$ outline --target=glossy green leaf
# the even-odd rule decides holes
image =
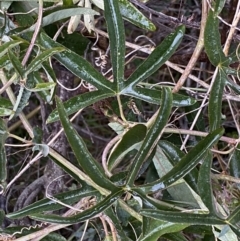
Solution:
[[[240,237],[240,231],[239,226],[231,225],[231,228],[238,237]]]
[[[17,46],[22,43],[23,43],[23,41],[15,40],[13,41],[7,42],[1,45],[0,48],[0,58],[4,56],[2,55],[4,55],[11,49]]]
[[[8,136],[8,131],[7,126],[4,120],[0,118],[0,184],[3,185],[7,178],[7,169],[6,164],[7,166],[7,161],[5,149],[4,145],[6,140]]]
[[[7,217],[12,219],[16,219],[25,217],[34,213],[39,213],[47,211],[53,211],[58,210],[63,208],[64,206],[53,200],[46,198],[43,199],[27,206],[15,212],[7,214]],[[99,195],[99,191],[95,190],[89,186],[84,187],[76,190],[70,191],[55,195],[53,198],[54,199],[68,205],[71,205],[78,201],[82,198],[90,196],[94,196]]]
[[[50,57],[55,54],[61,52],[65,50],[65,48],[61,47],[57,47],[55,48],[51,48],[53,49],[46,50],[40,54],[28,65],[24,74],[26,76],[31,72],[35,71],[41,68],[41,64]]]
[[[54,157],[51,153],[51,151],[49,156],[53,162],[54,162],[60,167],[69,175],[75,180],[80,183],[84,180],[84,181],[90,185],[92,184],[90,183],[88,183],[86,179],[85,181],[80,175],[78,175],[78,167],[77,167],[68,161],[66,160],[64,160],[64,163],[59,160],[59,159]]]
[[[180,233],[171,233],[163,235],[163,238],[165,238],[170,241],[189,241],[185,238],[184,234],[179,232]]]
[[[145,30],[155,31],[156,29],[155,25],[138,10],[130,1],[126,0],[119,0],[119,5],[120,11],[122,15],[126,20],[139,27],[140,28],[147,29]]]
[[[8,98],[3,98],[5,97],[0,96],[0,106],[3,108],[8,108],[9,109],[13,107],[12,103],[11,102]]]
[[[214,12],[211,9],[208,14],[206,25],[204,33],[204,42],[205,50],[208,56],[211,63],[215,66],[221,65],[226,66],[228,65],[228,60],[225,56],[222,49],[221,43],[221,39],[219,31],[219,21],[217,17]]]
[[[147,209],[156,209],[169,211],[178,210],[178,207],[174,204],[169,203],[169,202],[162,201],[158,199],[156,199],[148,195],[139,187],[134,187],[133,190],[133,194],[138,197],[140,197],[141,200],[143,204],[143,207]]]
[[[205,159],[204,159],[199,171],[198,185],[199,195],[200,195],[202,200],[208,209],[209,210],[209,214],[213,216],[218,216],[218,213],[216,209],[215,202],[212,191],[211,179],[210,175],[211,171],[212,161],[213,157],[211,152],[209,151],[208,151],[206,156]]]
[[[171,92],[169,88],[165,88],[163,89],[162,98],[162,103],[155,120],[153,124],[149,130],[140,148],[133,161],[129,171],[129,175],[127,179],[127,185],[133,186],[132,185],[134,182],[136,176],[139,171],[141,166],[143,163],[151,153],[153,149],[156,145],[158,141],[160,133],[167,123],[171,111],[172,103],[172,96]]]
[[[31,92],[25,88],[26,87],[21,86],[18,94],[16,102],[13,108],[14,114],[9,117],[9,119],[13,119],[11,118],[18,116],[24,108],[28,103],[28,101],[31,95]]]
[[[229,165],[230,170],[230,174],[235,177],[238,178],[240,178],[240,160],[239,162],[240,158],[240,144],[238,144],[238,145],[234,151],[232,156],[231,157]]]
[[[71,72],[80,78],[84,80],[98,88],[98,90],[104,90],[109,92],[113,92],[112,87],[113,87],[113,83],[112,83],[104,77],[96,70],[95,70],[93,66],[83,58],[72,51],[68,49],[66,51],[59,53],[54,56],[57,60]],[[41,33],[39,38],[38,43],[47,49],[49,49],[57,47],[64,47],[60,44],[59,44],[53,40],[44,33]]]
[[[218,16],[221,12],[223,8],[225,5],[226,0],[215,0],[217,1],[213,2],[213,4],[215,16]]]
[[[43,70],[44,70],[48,80],[48,82],[57,83],[57,80],[56,75],[54,70],[50,64],[49,62],[43,62],[42,65]],[[47,97],[47,102],[51,102],[53,97],[55,93],[55,89],[51,89],[48,93],[50,92],[50,96],[49,93]],[[39,82],[37,83],[39,83],[43,82],[41,81]],[[44,93],[42,92],[41,92],[39,93]]]
[[[74,128],[73,127],[67,116],[63,105],[57,96],[56,98],[57,108],[62,126],[63,126],[66,136],[79,164],[82,168],[95,183],[102,187],[107,189],[108,190],[115,190],[116,186],[107,178],[100,164],[96,161],[88,150],[85,143]]]
[[[213,229],[213,233],[215,238],[217,239],[215,240],[226,241],[239,241],[238,237],[236,235],[230,227],[229,225],[217,225],[215,229]]]
[[[184,26],[179,26],[175,31],[175,32],[166,37],[160,45],[155,48],[155,49],[149,56],[137,69],[128,79],[125,83],[125,88],[122,92],[122,95],[123,94],[130,91],[127,89],[132,89],[135,85],[144,80],[150,76],[160,68],[171,56],[175,51],[181,42],[184,34],[185,28]]]
[[[36,72],[32,72],[28,75],[28,79],[32,78],[33,83],[34,82],[35,87],[29,90],[34,91],[34,88],[42,87],[41,88],[41,89],[40,93],[39,91],[38,93],[43,100],[47,103],[51,103],[52,98],[52,94],[51,91],[53,86],[57,85],[53,82],[47,83],[43,80],[42,80],[41,76],[39,72],[35,71]],[[50,87],[51,85],[51,88],[46,89],[47,88],[42,88],[43,87],[46,87],[46,85]]]
[[[239,226],[240,218],[240,204],[236,209],[232,211],[232,212],[228,218],[229,219],[227,219],[230,224],[234,225],[238,224]]]
[[[34,136],[32,140],[33,143],[39,143],[37,144],[42,143],[43,132],[41,128],[37,126],[36,125],[33,129],[33,134]]]
[[[14,18],[17,23],[18,26],[24,27],[28,27],[34,24],[35,19],[34,18],[34,14],[38,13],[37,12],[38,3],[33,1],[29,1],[28,3],[21,1],[13,1],[11,5],[11,9],[13,13],[17,13]],[[31,13],[25,14],[27,12],[34,9],[34,8],[36,9],[35,11],[31,11]]]
[[[14,114],[13,110],[11,109],[4,108],[0,107],[0,116],[5,117],[3,116],[8,116]]]
[[[2,68],[9,64],[10,63],[11,63],[9,59],[8,55],[4,55],[3,57],[0,57],[0,68]]]
[[[163,235],[167,233],[171,233],[178,232],[190,225],[186,224],[183,224],[168,222],[160,220],[149,218],[144,217],[143,220],[143,236],[138,240],[141,241],[156,241]]]
[[[81,109],[86,107],[96,102],[109,97],[111,97],[115,94],[101,90],[97,90],[97,91],[88,92],[74,97],[70,99],[63,103],[66,114],[69,115],[74,113]],[[59,116],[57,110],[54,110],[49,116],[47,120],[47,123],[51,123],[55,121],[59,120]]]
[[[108,164],[109,170],[112,170],[126,154],[127,153],[131,150],[134,149],[134,146],[142,141],[145,137],[147,131],[147,127],[145,125],[141,124],[136,124],[138,125],[133,126],[130,130],[126,132],[122,138],[118,143],[113,149],[108,159]]]
[[[240,86],[232,81],[228,79],[227,79],[226,83],[228,87],[229,86],[236,94],[240,95]],[[224,70],[225,72],[226,74],[226,70]]]
[[[121,239],[122,240],[127,241],[131,241],[131,240],[124,231],[122,223],[121,224],[116,214],[114,213],[112,208],[111,207],[107,209],[106,209],[104,213],[109,217],[114,224],[114,226],[116,229],[118,235]]]
[[[161,95],[162,91],[144,88],[136,88],[130,89],[130,88],[125,91],[124,95],[130,96],[136,98],[150,103],[159,105],[161,102]],[[180,107],[189,106],[194,104],[195,102],[196,104],[196,100],[188,96],[186,96],[179,94],[174,93],[173,96],[173,103],[172,101],[173,106]]]
[[[85,14],[92,15],[99,15],[99,13],[91,9],[85,8],[66,8],[68,9],[64,9],[57,11],[55,11],[44,17],[43,16],[42,23],[42,27],[44,27],[48,25],[63,19],[68,18],[72,16]],[[36,24],[34,24],[28,30],[30,31],[34,31],[36,27]]]
[[[166,156],[173,166],[174,166],[184,157],[184,153],[176,146],[174,144],[167,141],[161,140],[159,143],[159,145]],[[195,167],[191,172],[184,177],[185,180],[192,189],[196,192],[198,192],[198,188],[197,184],[198,178],[198,171]]]
[[[34,92],[44,91],[53,89],[54,87],[55,89],[56,83],[52,82],[49,83],[38,83],[33,89],[29,89],[29,91]]]
[[[222,107],[222,100],[224,87],[227,79],[227,77],[223,70],[219,68],[218,71],[214,84],[213,84],[209,99],[208,113],[209,115],[209,124],[210,132],[216,129],[221,127]]]
[[[83,222],[92,218],[99,214],[108,208],[123,194],[122,190],[114,192],[101,201],[91,208],[87,209],[80,213],[69,217],[63,217],[56,215],[52,214],[36,214],[30,215],[30,217],[36,220],[41,221],[52,223],[65,224],[72,224],[76,223]]]
[[[160,179],[152,183],[146,184],[148,185],[141,186],[141,189],[146,193],[151,192],[155,192],[159,190],[163,189],[172,184],[186,175],[204,158],[207,152],[220,138],[223,135],[224,131],[223,129],[218,129],[209,134],[194,147],[175,165],[173,169]]]
[[[224,225],[225,221],[218,218],[214,216],[212,216],[208,214],[203,214],[199,213],[199,214],[186,212],[184,213],[173,211],[153,210],[143,209],[143,210],[139,212],[144,216],[153,218],[166,221],[168,222],[185,224],[196,225]]]
[[[15,71],[21,78],[22,80],[24,77],[24,70],[22,65],[20,61],[19,62],[19,58],[11,51],[11,49],[8,50],[8,55],[9,59],[15,70]]]
[[[104,0],[105,16],[109,36],[111,55],[111,60],[113,72],[114,81],[115,89],[118,92],[122,90],[124,79],[124,73],[125,51],[125,37],[123,21],[120,12],[118,4],[118,1],[114,0]]]
[[[173,199],[186,204],[187,205],[194,208],[199,208],[199,206],[195,198],[192,194],[193,190],[187,185],[185,181],[182,181],[182,182],[167,188],[168,193],[170,194]],[[177,163],[171,163],[170,159],[168,159],[169,155],[165,155],[165,154],[159,146],[157,146],[156,152],[153,161],[155,168],[158,174],[158,178],[160,178],[167,174]],[[181,159],[177,160],[180,161],[180,160]]]

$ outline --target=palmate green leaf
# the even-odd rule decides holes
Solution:
[[[100,186],[108,190],[113,190],[117,189],[115,185],[107,178],[100,164],[96,161],[88,150],[85,143],[84,142],[77,132],[73,127],[67,116],[63,105],[57,96],[56,98],[57,108],[62,126],[63,126],[66,136],[79,164],[82,168],[93,181]]]
[[[154,182],[139,187],[144,193],[155,192],[159,190],[163,189],[172,184],[186,175],[204,158],[207,152],[220,138],[223,135],[224,131],[223,129],[217,129],[209,134],[202,140],[193,148],[175,165],[173,169],[160,179]]]
[[[0,48],[0,58],[1,58],[11,49],[17,46],[22,43],[24,42],[20,40],[12,40],[14,41],[7,42],[1,45]]]
[[[204,42],[205,50],[211,63],[215,66],[221,65],[224,66],[228,66],[229,62],[227,57],[224,55],[221,44],[221,39],[219,31],[219,21],[217,17],[214,12],[211,9],[208,14],[208,16],[204,33]]]
[[[7,169],[6,164],[7,166],[7,161],[5,149],[4,145],[6,140],[8,136],[8,131],[7,126],[4,120],[0,118],[0,185],[4,185],[5,182],[7,177]],[[4,187],[0,188],[3,189]]]
[[[64,207],[63,205],[58,203],[57,201],[59,201],[63,203],[64,204],[71,205],[85,197],[92,196],[98,196],[99,192],[89,186],[86,186],[79,189],[58,194],[53,197],[56,201],[46,198],[43,199],[27,206],[22,209],[12,213],[7,214],[7,217],[12,219],[16,219],[25,217],[34,213],[39,213],[47,211],[53,211],[61,209]]]
[[[50,57],[55,54],[61,52],[65,50],[65,48],[61,47],[57,47],[55,48],[51,48],[53,49],[46,50],[37,56],[27,67],[24,74],[26,76],[31,72],[35,71],[41,68],[41,64]]]
[[[171,233],[178,232],[189,226],[188,224],[184,224],[168,222],[160,220],[153,219],[151,218],[143,217],[143,234],[139,241],[156,241],[163,235],[167,233]]]
[[[129,96],[154,104],[158,104],[157,105],[161,104],[161,95],[162,91],[144,88],[131,88],[133,89],[128,89],[126,93],[123,94]],[[189,106],[194,104],[195,102],[196,104],[196,100],[188,96],[186,96],[179,94],[173,93],[173,103],[172,101],[173,106],[180,107]]]
[[[68,217],[62,217],[57,215],[45,214],[36,214],[30,215],[30,217],[36,220],[41,221],[52,223],[65,224],[72,224],[76,223],[83,222],[92,218],[104,211],[108,208],[122,195],[124,191],[122,190],[118,190],[112,193],[94,206],[78,214]]]
[[[92,15],[99,15],[99,13],[91,9],[85,8],[66,8],[68,9],[64,9],[57,11],[55,11],[44,17],[43,17],[41,26],[44,27],[60,20],[71,17],[72,16],[85,14]],[[34,31],[36,27],[36,24],[34,24],[28,29],[24,31]]]
[[[120,12],[118,4],[118,1],[114,0],[104,0],[104,6],[105,10],[104,12],[108,30],[110,44],[111,56],[111,60],[113,72],[114,82],[116,92],[120,92],[122,90],[124,82],[124,73],[125,51],[125,37],[123,21]]]
[[[222,99],[224,87],[227,79],[227,77],[224,71],[220,68],[219,67],[217,75],[210,94],[208,110],[209,120],[209,124],[210,132],[220,127],[221,127],[222,107]]]
[[[110,93],[102,90],[98,90],[96,91],[88,92],[71,98],[65,102],[63,104],[67,115],[73,114],[74,113],[81,109],[86,107],[96,102],[106,98],[114,96],[114,95],[111,91]],[[59,120],[59,116],[57,110],[54,110],[49,116],[47,120],[47,123],[51,123],[55,121]]]
[[[215,202],[212,191],[211,179],[210,175],[211,171],[212,161],[213,157],[211,152],[209,150],[201,166],[199,171],[198,186],[199,194],[204,204],[205,204],[209,211],[209,214],[216,217],[220,217],[223,218],[222,215],[220,216],[216,209]]]
[[[134,149],[134,146],[139,143],[145,138],[147,130],[147,128],[145,125],[141,124],[136,124],[138,125],[133,126],[130,130],[125,133],[122,138],[118,143],[113,149],[108,159],[108,166],[109,170],[112,170],[126,154],[127,153],[131,150]]]
[[[144,216],[156,219],[163,220],[168,222],[185,224],[194,225],[222,225],[227,224],[224,222],[226,221],[209,214],[204,214],[198,213],[200,214],[185,212],[186,213],[174,211],[153,210],[152,210],[150,209],[144,209],[139,212]]]
[[[171,92],[169,88],[163,88],[162,97],[162,103],[155,120],[153,124],[149,130],[140,148],[140,149],[134,158],[134,159],[129,170],[129,174],[127,180],[127,185],[128,185],[132,186],[134,182],[136,176],[139,171],[141,166],[151,153],[153,149],[156,145],[158,141],[160,133],[167,123],[171,111],[172,103],[172,96]]]
[[[22,78],[20,79],[24,79],[24,70],[22,65],[20,61],[19,60],[19,59],[11,50],[10,48],[8,51],[8,56],[10,61],[14,68],[16,73]]]
[[[66,51],[56,54],[55,54],[54,58],[55,58],[64,66],[71,72],[81,79],[82,79],[93,85],[100,90],[104,90],[108,92],[112,92],[114,93],[113,89],[113,85],[114,84],[109,81],[101,74],[96,70],[95,70],[93,66],[83,58],[69,49],[66,49]],[[56,42],[44,33],[42,32],[39,39],[38,38],[38,43],[42,46],[47,49],[49,49],[57,47],[63,47],[62,45]]]
[[[183,26],[179,26],[175,31],[175,32],[171,34],[164,39],[161,44],[156,47],[155,49],[149,56],[137,69],[128,79],[124,84],[125,89],[122,92],[122,94],[125,94],[131,91],[131,90],[135,85],[144,80],[150,76],[160,68],[171,56],[175,51],[181,42],[185,31],[185,27]]]
[[[161,140],[159,143],[160,148],[161,148],[164,153],[168,158],[168,159],[174,167],[184,156],[184,153],[176,146],[174,144],[164,140]],[[198,171],[195,167],[191,172],[184,177],[184,179],[192,189],[196,192],[198,192],[198,188],[197,184],[198,178]]]
[[[147,30],[154,31],[156,30],[156,26],[147,18],[130,2],[127,0],[119,0],[119,5],[120,11],[122,15],[126,20],[139,27]]]

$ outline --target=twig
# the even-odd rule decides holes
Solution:
[[[203,132],[192,130],[179,129],[171,128],[164,128],[163,132],[166,133],[183,134],[188,135],[199,136],[204,137],[208,135],[210,133],[204,132]],[[231,137],[222,136],[220,139],[220,140],[229,143],[227,144],[236,145],[239,141],[239,139],[229,138]]]
[[[30,44],[24,57],[22,61],[22,65],[25,66],[29,58],[35,43],[36,39],[41,27],[43,12],[43,0],[39,0],[39,4],[38,19],[35,26],[35,30],[32,37]]]
[[[205,1],[203,1],[202,4],[202,17],[201,24],[200,33],[197,44],[191,57],[185,69],[177,83],[172,92],[175,93],[179,91],[184,84],[187,78],[192,70],[198,59],[204,46],[204,32],[206,24],[207,14],[207,5]]]
[[[112,176],[112,173],[108,170],[107,161],[107,156],[110,150],[113,146],[114,144],[118,142],[118,139],[119,141],[122,135],[118,135],[112,139],[107,145],[104,150],[102,156],[102,165],[106,175],[110,177]]]
[[[238,1],[238,4],[236,9],[235,14],[232,25],[231,26],[227,39],[225,42],[224,48],[223,51],[226,56],[228,55],[228,53],[232,39],[233,39],[233,36],[240,18],[240,1]]]

